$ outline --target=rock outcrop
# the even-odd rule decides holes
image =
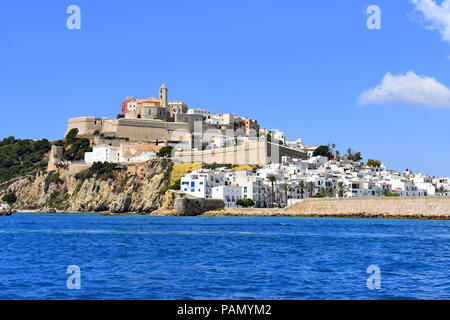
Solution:
[[[12,214],[12,211],[9,205],[5,203],[0,203],[0,216],[8,216]]]
[[[13,206],[18,209],[33,209],[54,208],[60,211],[72,212],[76,211],[85,212],[94,212],[107,211],[115,213],[133,212],[138,213],[150,213],[161,205],[162,197],[169,185],[172,163],[170,159],[155,159],[142,164],[135,164],[119,166],[106,175],[95,174],[86,178],[81,175],[76,175],[64,168],[47,173],[40,173],[33,177],[29,176],[19,179],[8,185],[6,189],[0,191],[0,195],[13,192],[17,197],[17,201]]]

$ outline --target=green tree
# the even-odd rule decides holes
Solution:
[[[320,187],[318,190],[317,194],[313,197],[322,198],[328,197],[330,196],[330,192],[325,188],[324,187]]]
[[[352,149],[350,148],[348,148],[347,151],[347,158],[355,162],[361,161],[363,159],[361,153],[359,152],[353,153]]]
[[[38,141],[27,139],[23,140],[12,137],[8,137],[0,141],[0,182],[6,181],[15,177],[23,175],[35,173],[38,171],[44,171],[47,166],[48,159],[47,155],[51,148],[51,144],[47,139],[37,140]]]
[[[314,192],[317,187],[315,183],[311,181],[306,184],[306,189],[308,192],[310,198],[312,197]]]
[[[307,186],[306,182],[304,180],[300,180],[297,185],[297,188],[301,189],[300,190],[302,200],[304,197],[305,190]]]
[[[69,132],[67,133],[65,138],[67,146],[68,145],[73,144],[75,141],[79,132],[80,131],[76,128],[72,128],[74,129],[69,130]]]
[[[370,159],[369,159],[366,164],[369,167],[379,167],[383,164],[382,163],[380,160]]]
[[[343,183],[345,182],[338,182],[338,183],[334,190],[337,193],[338,197],[339,197],[343,198],[344,196],[349,190],[348,186]]]
[[[170,158],[172,155],[173,147],[171,146],[164,146],[156,154],[158,158]]]
[[[75,178],[82,181],[95,177],[100,180],[106,180],[114,178],[114,170],[118,170],[117,164],[113,163],[105,162],[95,162],[90,168],[80,172],[75,175]]]
[[[92,147],[90,147],[90,140],[86,138],[78,138],[73,141],[73,142],[66,150],[64,153],[64,159],[67,160],[72,161],[76,161],[83,160],[86,152],[90,152],[92,151]]]
[[[356,152],[352,157],[351,160],[355,161],[353,162],[358,162],[362,160],[363,158],[360,152]]]
[[[329,146],[321,145],[323,146],[320,146],[316,149],[315,149],[313,153],[313,157],[319,156],[323,156],[328,158],[330,159],[332,158],[332,154]]]
[[[436,189],[437,194],[438,193],[442,193],[440,194],[444,193],[447,193],[448,191],[444,186],[440,186],[440,187]]]
[[[244,199],[239,199],[236,201],[236,205],[246,208],[255,206],[255,202],[251,199],[248,198]]]
[[[289,196],[290,187],[289,184],[285,183],[284,183],[282,184],[281,185],[281,189],[284,191],[285,195],[286,203],[288,202]]]
[[[181,179],[176,180],[171,186],[169,186],[170,191],[171,190],[181,190]]]

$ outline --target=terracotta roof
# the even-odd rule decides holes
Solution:
[[[137,99],[136,102],[139,103],[154,102],[160,102],[160,100],[153,97],[146,99]]]
[[[311,146],[304,146],[303,148],[306,150],[314,150],[318,148],[319,147]]]
[[[125,150],[124,153],[128,151],[125,149],[132,149],[137,151],[135,152],[157,152],[165,145],[147,144],[138,144],[130,143],[126,143],[121,145],[121,148]]]

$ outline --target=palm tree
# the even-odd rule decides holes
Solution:
[[[314,190],[316,189],[316,185],[315,183],[311,181],[306,184],[306,188],[309,194],[310,199],[313,195]]]
[[[330,196],[330,192],[324,187],[320,187],[322,188],[319,188],[317,195],[318,197],[322,197],[323,198],[328,197]]]
[[[448,191],[445,187],[441,186],[435,190],[437,191],[435,192],[440,193],[447,193]]]
[[[345,182],[338,182],[338,183],[334,190],[338,195],[338,197],[342,197],[343,198],[344,196],[349,190],[348,186],[343,183]]]
[[[290,189],[289,184],[285,183],[284,182],[281,186],[281,188],[285,193],[286,205],[288,201],[288,194]]]
[[[297,186],[300,190],[302,200],[304,197],[305,190],[307,186],[306,182],[304,180],[300,180]]]
[[[268,174],[266,178],[271,184],[271,205],[273,208],[274,198],[274,183],[277,181],[277,177],[275,175],[271,174]]]

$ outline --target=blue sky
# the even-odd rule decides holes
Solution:
[[[230,1],[157,1],[145,0],[111,1],[99,0],[41,1],[2,0],[0,15],[0,97],[2,112],[0,120],[0,138],[13,135],[19,138],[62,139],[68,118],[88,115],[113,117],[120,112],[120,105],[126,96],[145,97],[156,96],[158,87],[164,82],[168,87],[170,100],[183,100],[191,107],[207,108],[217,112],[229,112],[257,119],[264,127],[284,130],[289,139],[303,138],[306,145],[335,143],[342,152],[349,147],[362,153],[365,160],[372,158],[381,159],[392,169],[403,170],[407,168],[436,175],[450,176],[450,110],[445,89],[450,86],[450,43],[445,39],[447,29],[437,21],[427,21],[425,12],[415,9],[417,5],[408,0],[340,1],[266,1],[262,0]],[[362,93],[379,85],[388,72],[395,76],[406,75],[409,71],[413,72],[416,87],[434,77],[433,85],[441,84],[440,107],[407,100],[402,92],[391,92],[388,98],[370,94],[363,104],[357,102]],[[81,7],[81,30],[66,29],[66,9],[71,3]],[[366,8],[374,3],[381,8],[382,30],[368,30]],[[411,79],[405,77],[398,80],[402,83]],[[436,96],[431,92],[425,99]]]

